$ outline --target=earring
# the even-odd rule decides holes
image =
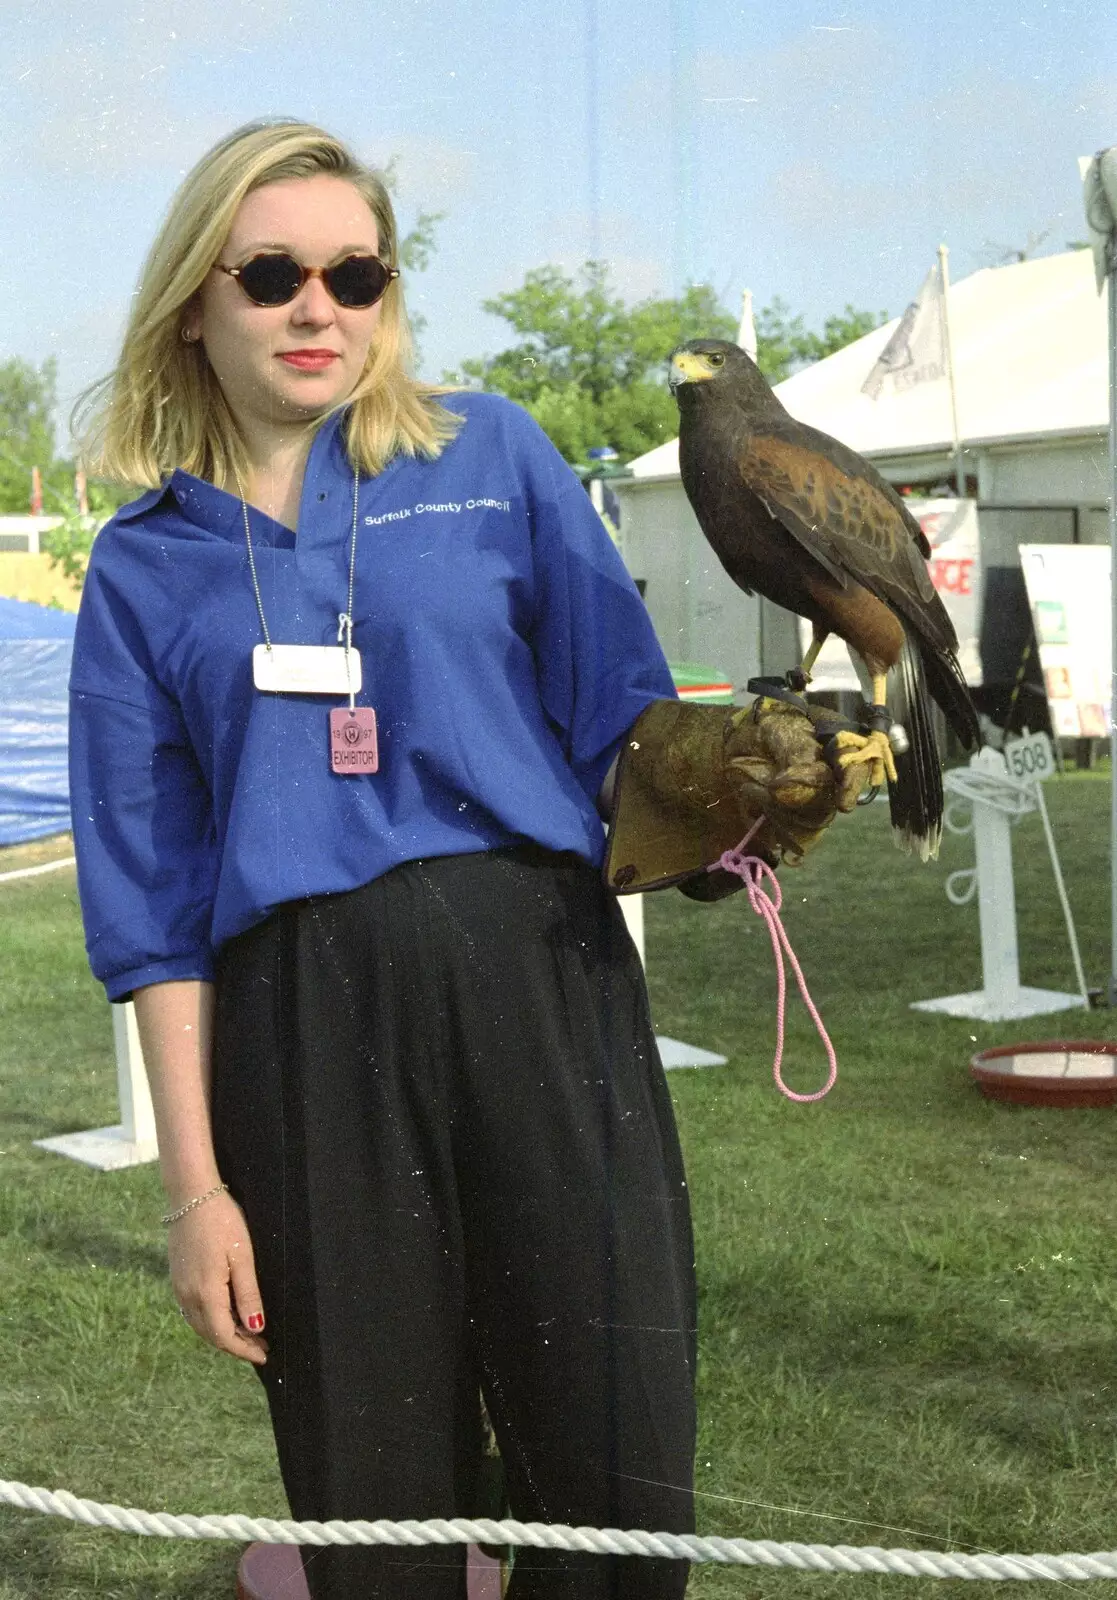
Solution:
[[[184,327],[181,331],[181,337],[183,341],[189,344],[196,342],[196,338]]]

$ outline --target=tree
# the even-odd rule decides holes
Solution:
[[[1038,233],[1029,229],[1025,244],[1006,245],[989,240],[985,241],[983,253],[987,265],[997,267],[1022,263],[1036,257],[1040,246],[1050,237],[1051,229],[1047,228]]]
[[[552,265],[529,270],[521,287],[483,302],[483,309],[509,323],[518,341],[491,358],[463,361],[459,374],[446,374],[446,382],[471,382],[507,395],[527,408],[570,463],[585,463],[589,448],[608,444],[627,460],[678,434],[677,410],[666,385],[666,360],[675,345],[696,337],[736,339],[738,324],[707,286],[691,285],[678,298],[651,298],[629,307],[609,285],[607,263],[587,260],[576,278]],[[777,298],[757,315],[758,364],[772,382],[864,335],[887,317],[846,307],[842,314],[828,318],[821,333],[808,332],[801,317],[790,318],[786,305]]]
[[[92,479],[87,486],[89,515],[80,515],[76,502],[74,461],[56,456],[53,414],[56,402],[57,362],[50,356],[38,367],[16,357],[0,363],[0,514],[27,514],[30,508],[32,467],[40,468],[44,515],[62,517],[61,523],[41,536],[42,548],[69,578],[82,577],[96,528],[128,495],[127,491]]]
[[[17,357],[0,362],[0,514],[26,514],[30,507],[32,468],[39,467],[43,483],[44,511],[50,512],[65,493],[67,479],[72,489],[72,473],[64,462],[56,461],[53,413],[56,401],[57,362],[50,356],[38,368]]]
[[[87,488],[89,513],[82,513],[72,504],[65,509],[58,524],[40,535],[40,546],[55,567],[70,581],[79,585],[83,581],[96,534],[117,508],[133,497],[130,490],[98,481],[89,481]]]
[[[826,318],[821,334],[807,330],[802,315],[790,316],[786,302],[777,297],[758,312],[756,318],[758,364],[771,383],[779,383],[793,372],[824,358],[860,338],[889,319],[886,312],[875,313],[857,310],[848,302],[843,312]]]
[[[692,285],[678,298],[651,298],[629,307],[609,284],[607,263],[588,260],[575,277],[552,265],[529,270],[521,287],[483,302],[483,309],[507,322],[518,337],[515,344],[489,359],[464,361],[459,374],[447,374],[447,382],[470,381],[506,395],[528,408],[568,461],[585,462],[589,448],[610,444],[624,459],[638,455],[677,433],[677,411],[666,385],[666,359],[674,345],[696,336],[734,338],[737,325],[706,286]]]

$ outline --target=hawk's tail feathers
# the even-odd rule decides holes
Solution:
[[[968,750],[980,747],[981,741],[980,729],[976,710],[958,660],[953,653],[923,647],[921,654],[931,695],[938,704],[964,747]]]
[[[899,661],[889,680],[888,708],[894,719],[902,724],[908,736],[909,750],[896,756],[897,781],[889,786],[890,811],[895,841],[900,849],[926,860],[937,857],[941,836],[944,802],[941,765],[923,663],[917,642],[907,632]]]

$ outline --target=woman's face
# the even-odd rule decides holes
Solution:
[[[343,307],[332,298],[320,277],[308,278],[292,302],[274,308],[253,304],[233,277],[214,268],[210,271],[183,324],[185,335],[202,341],[211,366],[238,423],[251,431],[252,424],[303,423],[347,398],[359,381],[381,312],[381,302],[365,310]],[[346,180],[323,174],[311,178],[277,181],[251,192],[240,205],[218,260],[223,266],[239,266],[261,251],[284,251],[305,267],[326,267],[353,253],[378,253],[377,221],[360,193]],[[331,359],[302,367],[291,358],[313,352]]]

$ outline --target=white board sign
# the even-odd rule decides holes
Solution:
[[[1009,774],[1019,782],[1037,782],[1049,778],[1055,771],[1055,763],[1051,743],[1046,733],[1040,732],[1006,742],[1003,751]]]
[[[1058,737],[1109,737],[1112,662],[1110,549],[1106,546],[1024,544],[1020,546],[1021,562],[1029,599],[1053,728]]]
[[[932,548],[927,570],[959,637],[959,661],[968,684],[976,686],[982,682],[979,642],[981,604],[977,506],[973,500],[943,499],[921,499],[907,498],[907,508],[920,524]],[[867,691],[870,685],[860,682],[844,642],[832,635],[820,654],[812,674],[812,689]],[[799,622],[804,654],[811,641],[810,623]]]

